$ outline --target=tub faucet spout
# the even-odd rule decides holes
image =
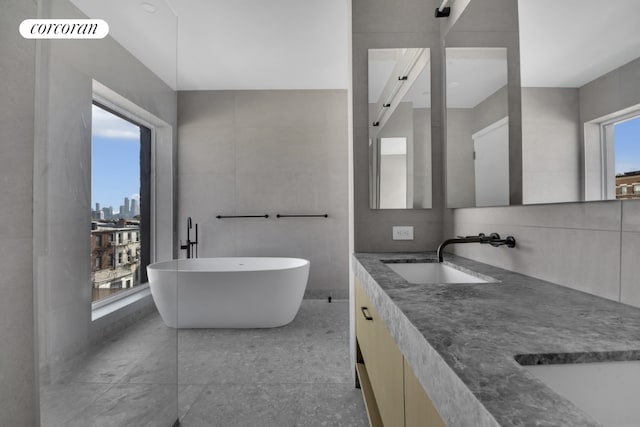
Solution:
[[[189,216],[187,219],[187,239],[185,244],[180,244],[180,250],[186,250],[186,254],[187,258],[192,258],[192,256],[198,257],[197,256],[198,232],[198,224],[195,225],[195,239],[196,240],[192,241],[190,235],[190,231],[192,228],[192,218]]]

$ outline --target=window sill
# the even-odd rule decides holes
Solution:
[[[119,310],[151,295],[149,284],[145,283],[129,291],[123,292],[92,304],[92,314],[91,312],[92,321],[95,321]]]

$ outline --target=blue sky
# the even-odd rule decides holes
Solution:
[[[616,174],[621,173],[640,170],[640,116],[636,118],[614,125],[615,157],[615,170]]]
[[[140,185],[139,158],[140,154],[139,133],[139,127],[94,105],[92,109],[92,209],[95,209],[95,203],[100,203],[101,208],[112,206],[115,214],[124,202],[124,197],[139,198]]]

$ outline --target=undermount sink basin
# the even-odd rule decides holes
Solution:
[[[640,361],[612,361],[608,362],[522,366],[558,394],[568,399],[596,420],[607,427],[631,427],[640,425],[640,405],[638,405],[638,393],[640,389]]]
[[[386,263],[387,266],[410,283],[415,284],[427,284],[480,283],[487,283],[494,280],[485,280],[485,278],[470,274],[445,264],[432,262],[414,262],[410,263]]]

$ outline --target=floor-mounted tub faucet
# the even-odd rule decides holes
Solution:
[[[508,236],[504,239],[501,239],[498,233],[491,233],[488,237],[483,233],[481,233],[476,236],[459,236],[455,238],[445,240],[442,244],[440,244],[437,250],[438,263],[443,263],[443,251],[446,246],[450,244],[467,243],[472,243],[489,244],[494,247],[505,246],[512,248],[516,246],[516,242],[514,236]]]
[[[198,224],[195,225],[195,240],[191,242],[190,235],[190,231],[192,228],[192,218],[189,216],[187,219],[187,238],[185,246],[181,244],[180,247],[181,250],[186,250],[187,258],[197,257],[198,232]]]

